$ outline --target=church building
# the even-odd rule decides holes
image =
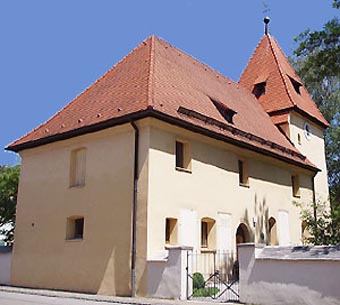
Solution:
[[[11,281],[12,285],[28,287],[47,288],[126,296],[135,291],[137,295],[148,295],[148,263],[158,258],[167,258],[166,245],[190,246],[197,251],[236,251],[237,243],[254,241],[271,245],[302,245],[303,229],[298,204],[307,205],[316,200],[328,200],[328,191],[323,132],[329,125],[310,96],[273,36],[266,32],[260,41],[238,83],[233,81],[158,37],[152,35],[146,39],[88,88],[46,122],[8,146],[7,149],[19,153],[22,159],[19,188]]]

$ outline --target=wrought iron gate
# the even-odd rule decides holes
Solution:
[[[222,251],[187,251],[187,299],[200,298],[208,299],[206,298],[219,299],[225,301],[239,301],[238,268],[238,264],[232,252]]]

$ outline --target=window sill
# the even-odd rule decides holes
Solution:
[[[71,185],[70,184],[69,189],[78,189],[86,187],[85,186],[85,184],[81,184],[83,185]]]
[[[80,242],[84,240],[83,238],[72,238],[68,239],[65,239],[66,242]]]
[[[250,185],[248,184],[243,183],[239,183],[239,186],[247,188],[250,188]]]
[[[201,249],[201,253],[215,253],[216,251],[216,250],[204,247],[202,248]]]
[[[182,172],[190,173],[191,174],[192,173],[191,169],[184,168],[180,167],[176,167],[176,170]]]

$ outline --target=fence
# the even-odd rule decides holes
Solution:
[[[238,288],[238,264],[235,260],[234,252],[222,251],[187,251],[187,265],[188,287],[190,286],[189,281],[192,281],[192,289],[187,291],[187,299],[198,298],[206,298],[219,299],[225,301],[238,301],[239,297]]]

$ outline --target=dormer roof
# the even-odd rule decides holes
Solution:
[[[307,117],[322,127],[327,127],[330,125],[323,116],[307,91],[301,80],[293,68],[282,50],[272,35],[268,34],[263,36],[255,50],[246,68],[240,78],[239,84],[243,86],[252,92],[257,84],[265,82],[265,92],[257,97],[265,110],[269,115],[274,117],[288,111],[294,110]]]

